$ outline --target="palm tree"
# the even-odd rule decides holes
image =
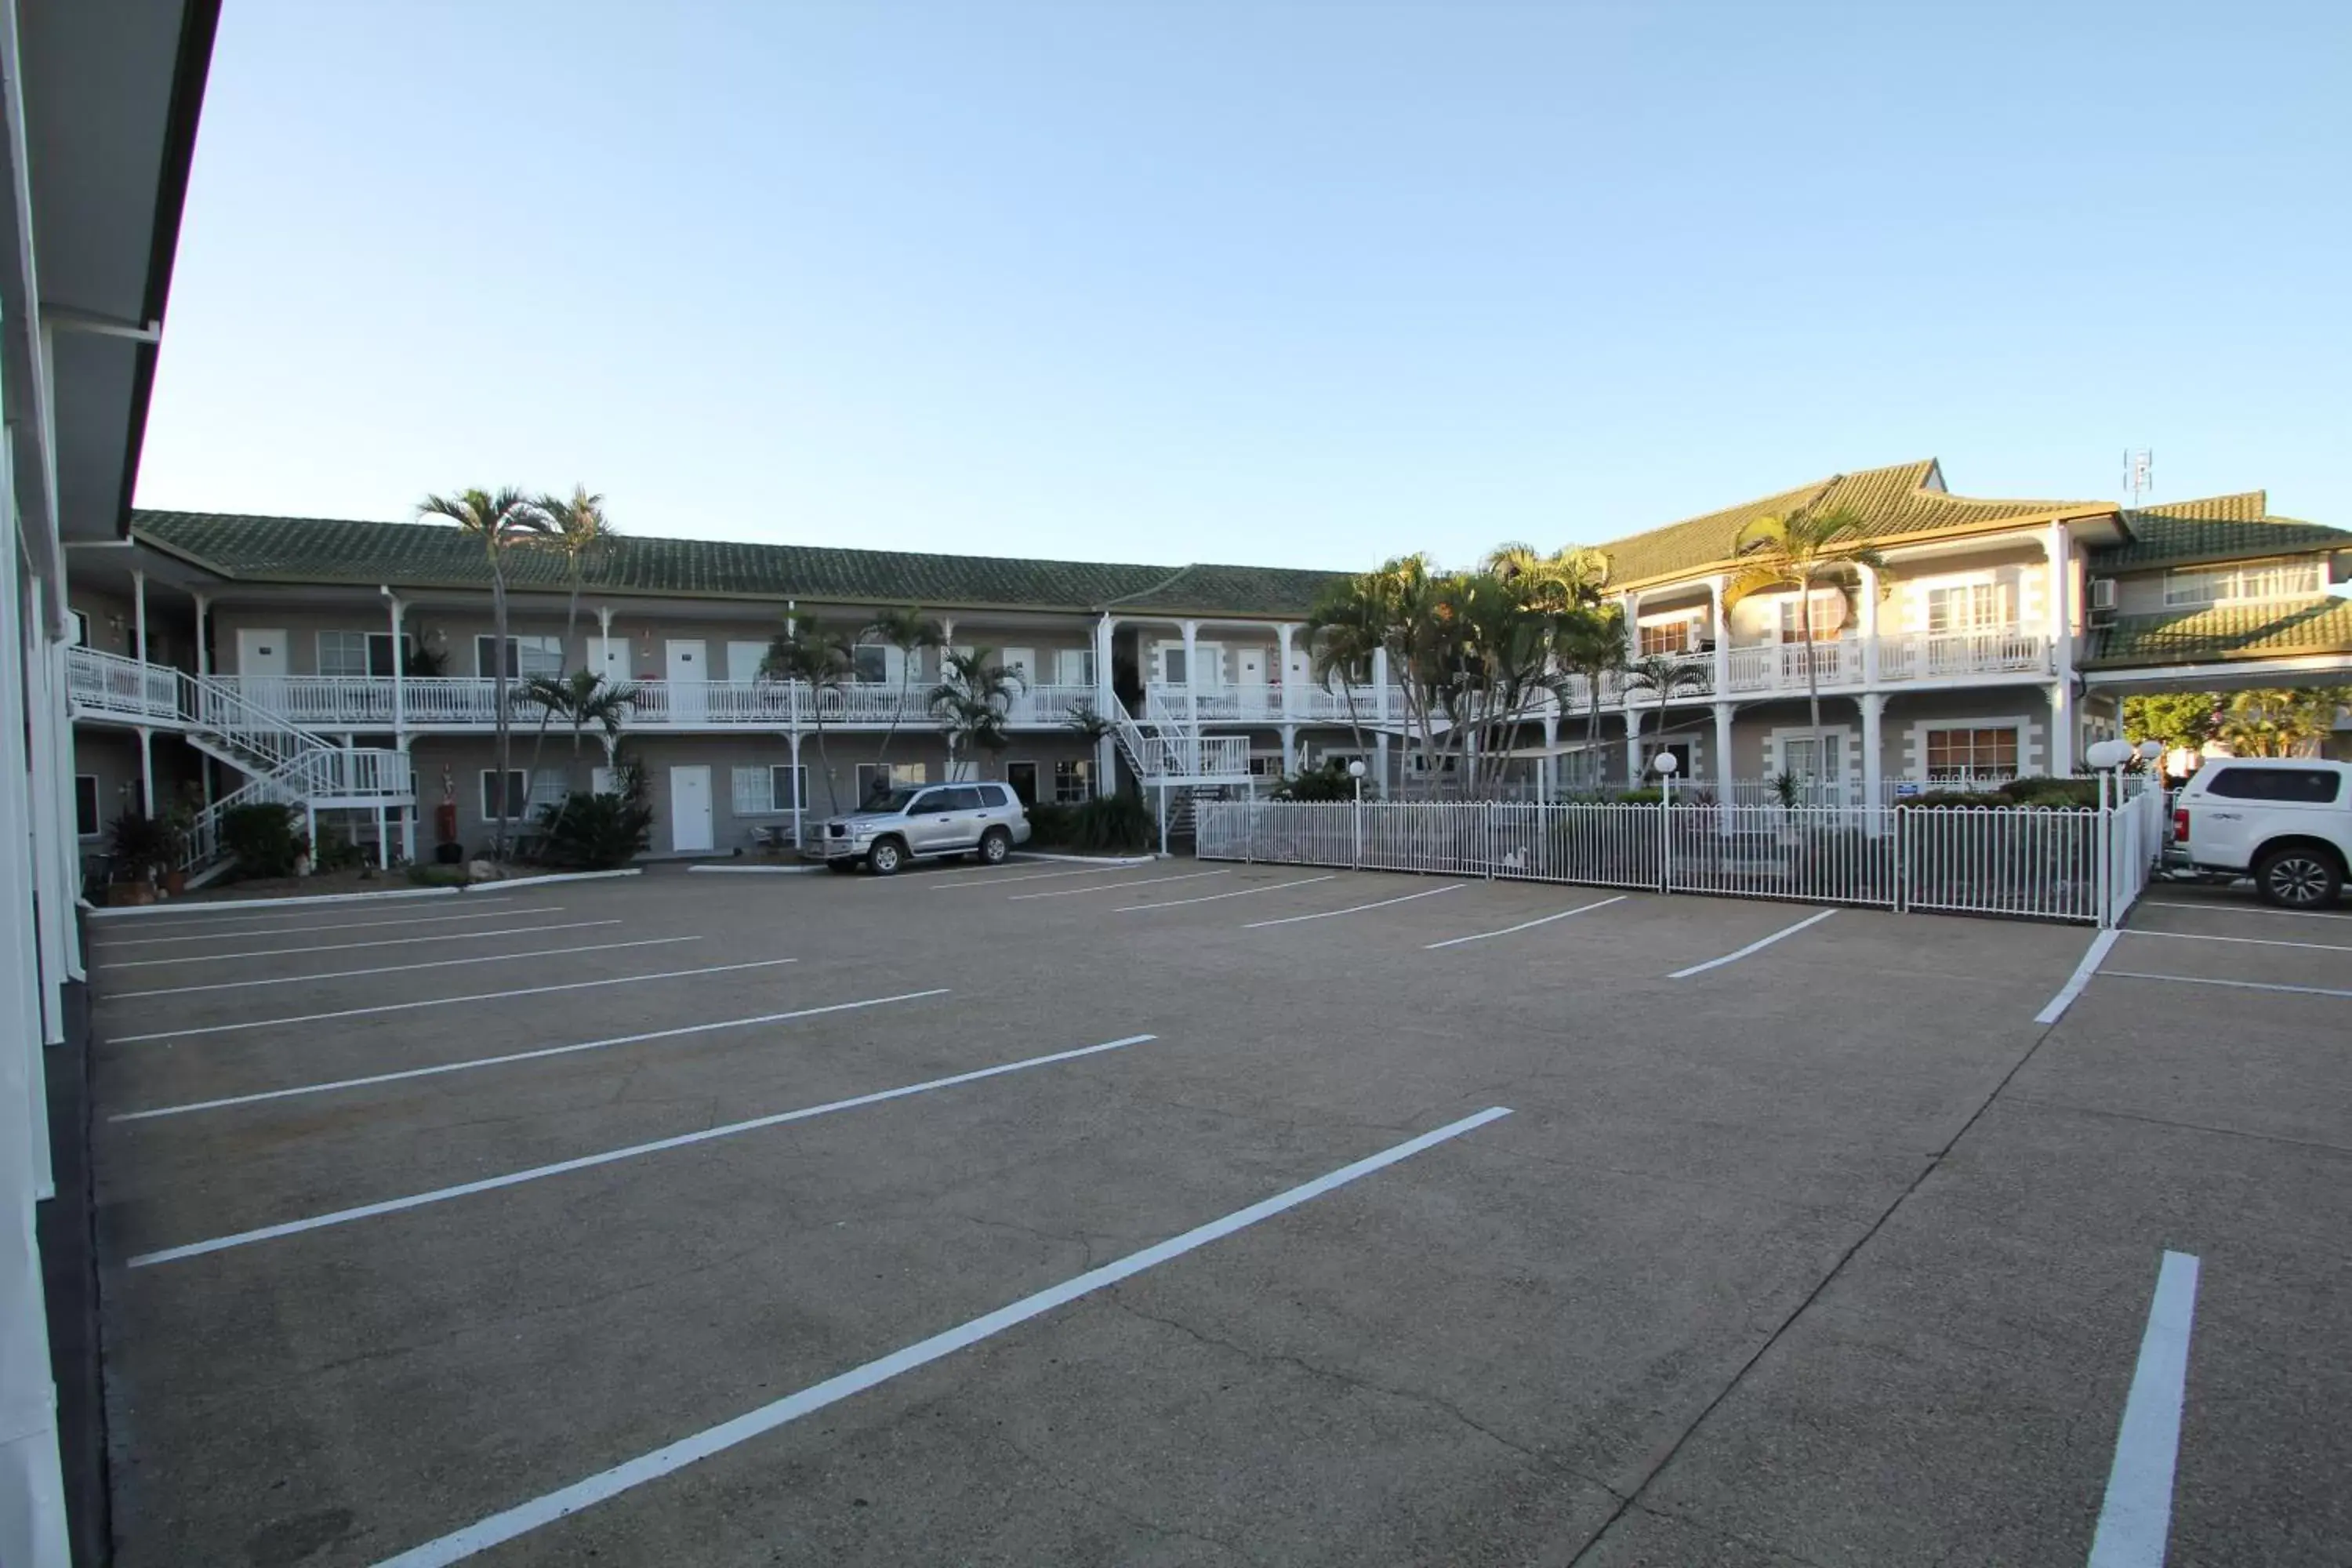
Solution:
[[[801,683],[808,689],[827,798],[828,815],[837,814],[838,806],[824,735],[824,718],[828,700],[837,696],[852,664],[847,646],[838,636],[810,626],[782,632],[772,639],[759,668],[761,679]]]
[[[1622,607],[1612,605],[1582,611],[1561,619],[1555,636],[1554,658],[1560,667],[1581,677],[1587,689],[1587,755],[1597,753],[1601,698],[1608,677],[1625,668],[1628,655]]]
[[[942,645],[945,637],[939,624],[914,605],[879,613],[864,629],[861,635],[877,638],[901,654],[899,700],[892,708],[889,723],[877,751],[877,762],[887,756],[887,748],[902,718],[921,650]]]
[[[963,651],[950,651],[943,659],[942,680],[929,694],[929,706],[940,719],[948,751],[948,777],[954,778],[960,742],[967,756],[973,746],[1001,752],[1009,742],[1004,721],[1012,699],[1026,689],[1023,676],[994,662],[994,648],[983,647]]]
[[[491,491],[475,489],[446,495],[429,495],[417,508],[418,517],[447,520],[481,542],[491,576],[494,631],[494,701],[498,808],[493,846],[494,858],[504,858],[508,844],[508,826],[513,804],[507,799],[511,769],[511,728],[507,701],[510,653],[506,582],[506,559],[509,550],[530,547],[550,537],[553,525],[536,501],[511,487]]]
[[[1525,606],[1534,610],[1554,613],[1595,605],[1609,577],[1612,563],[1604,552],[1589,547],[1567,546],[1547,556],[1526,543],[1513,542],[1496,547],[1482,563],[1481,571],[1503,583]]]
[[[1705,691],[1710,684],[1707,671],[1664,654],[1649,654],[1626,663],[1622,685],[1629,695],[1636,690],[1655,692],[1657,700],[1657,732],[1661,738],[1664,734],[1667,708],[1672,697],[1679,691]]]
[[[604,496],[587,491],[584,485],[576,485],[570,499],[546,494],[534,503],[551,526],[543,547],[557,552],[562,560],[567,589],[567,606],[562,645],[566,658],[577,625],[580,604],[590,568],[608,553],[618,536],[604,509]],[[534,742],[530,769],[535,777],[551,720],[558,715],[558,710],[543,702]]]
[[[1826,773],[1815,648],[1814,597],[1822,587],[1844,592],[1859,581],[1861,566],[1884,571],[1884,556],[1861,540],[1865,520],[1849,508],[1817,512],[1801,509],[1786,516],[1762,516],[1741,527],[1735,538],[1735,551],[1744,565],[1725,585],[1722,595],[1725,612],[1757,592],[1792,587],[1800,595],[1799,623],[1802,628],[1814,769]]]
[[[1355,691],[1357,670],[1369,669],[1374,654],[1383,647],[1385,630],[1380,595],[1366,578],[1356,577],[1332,584],[1316,600],[1306,623],[1315,680],[1327,685],[1337,674],[1347,708],[1356,752],[1360,755],[1366,751]]]
[[[541,706],[543,715],[562,717],[572,731],[572,752],[575,767],[587,731],[592,725],[602,731],[609,757],[617,746],[627,713],[640,695],[635,684],[608,682],[593,671],[583,668],[559,678],[533,676],[525,682],[525,696]],[[572,798],[571,780],[567,776],[567,791],[553,820],[559,823]]]

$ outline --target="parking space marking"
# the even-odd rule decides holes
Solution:
[[[1374,1154],[828,1379],[381,1562],[376,1568],[443,1568],[721,1452],[1299,1205],[1512,1113],[1507,1107],[1493,1107]]]
[[[1674,972],[1667,977],[1675,979],[1683,979],[1737,962],[1830,918],[1838,911],[1832,908],[1819,912],[1726,955]]]
[[[2168,1250],[2163,1255],[2135,1371],[2122,1416],[2111,1470],[2088,1561],[2088,1568],[2161,1568],[2165,1559],[2200,1265],[2197,1257]]]
[[[949,987],[927,990],[545,1047],[432,1066],[329,1081],[112,1115],[110,1121],[135,1121],[435,1076],[610,1047],[812,1017],[949,994]]]
[[[2068,980],[2035,1016],[2034,1022],[2044,1025],[2054,1025],[2080,995],[2115,944],[2119,933],[2112,930],[2099,931],[2094,938]]]
[[[938,889],[1087,876],[1096,877],[1126,872],[1145,868],[1125,867],[1108,867],[1013,875],[992,874],[940,880],[915,879],[905,885],[918,885]],[[877,885],[891,879],[874,879]]]
[[[667,937],[495,954],[321,973],[253,978],[236,981],[109,993],[107,1000],[120,1001],[251,987],[310,983],[467,965],[677,943],[703,940],[698,933]]]
[[[1137,912],[1181,907],[1303,886],[1336,879],[1337,873],[1318,876],[1180,900],[1165,900],[1136,906],[1127,906],[1115,909],[1110,912]]]
[[[615,976],[454,997],[424,999],[272,1019],[249,1020],[189,1028],[162,1030],[135,1035],[110,1037],[109,1045],[133,1044],[360,1016],[632,984],[777,966],[800,962],[797,958],[778,958],[645,974]]]
[[[1061,889],[1017,895],[1008,895],[1008,901],[1016,901],[1081,895],[1108,890],[1122,891],[1129,888],[1221,877],[1232,874],[1231,868],[1137,880],[1104,883],[1076,889]]]
[[[538,906],[513,910],[502,908],[485,912],[319,924],[293,924],[211,931],[199,935],[93,941],[92,946],[99,950],[218,941],[234,937],[262,936],[428,923],[438,924],[462,921],[491,920],[562,911],[564,906]],[[469,904],[494,900],[468,900]]]
[[[1591,903],[1535,919],[1496,931],[1481,932],[1425,944],[1424,951],[1431,951],[1516,933],[1622,901],[1631,895],[1621,894]]]
[[[2352,997],[2352,990],[2315,986],[2133,972],[2102,971],[2101,978],[2122,978],[2186,984],[2339,997]]]
[[[1387,907],[1459,889],[1469,884],[1454,883],[1410,894],[1337,910],[1277,918],[1247,923],[1241,929],[1251,930],[1330,918]]]
[[[2209,904],[2178,901],[2142,900],[2137,907],[2231,914],[2252,914],[2290,918],[2352,921],[2352,913],[2336,913],[2311,910],[2294,910],[2272,908],[2256,904]]]
[[[489,941],[509,936],[604,927],[623,923],[618,918],[522,928],[449,933],[223,953],[213,953],[107,963],[97,966],[104,973],[143,967],[285,956],[454,941]]]
[[[1145,1033],[1088,1047],[1034,1057],[810,1107],[806,1107],[445,1187],[135,1256],[127,1260],[130,1268],[143,1268],[440,1203],[655,1153],[1096,1055],[1150,1041],[1158,1037]]]
[[[2122,933],[2134,936],[2178,940],[2192,940],[2229,943],[2274,946],[2320,951],[2352,952],[2352,946],[2314,942],[2153,930],[2133,929]]]

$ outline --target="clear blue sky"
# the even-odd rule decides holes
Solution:
[[[2158,499],[2268,486],[2274,511],[2352,526],[2341,480],[2352,440],[2352,5],[2244,4],[1163,5],[636,5],[228,0],[213,66],[139,492],[145,506],[397,519],[428,490],[477,483],[604,489],[619,525],[640,533],[1090,558],[1360,566],[1415,548],[1463,562],[1498,541],[1592,542],[1846,469],[1936,456],[1963,494],[2114,498],[2126,445],[2153,447]]]

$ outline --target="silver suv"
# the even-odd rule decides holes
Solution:
[[[2352,857],[2352,764],[2315,759],[2213,759],[2192,776],[2175,798],[2173,847],[2200,870],[2252,876],[2259,895],[2268,902],[2290,909],[2325,908],[2336,902]]]
[[[896,788],[876,795],[856,812],[829,818],[821,824],[814,851],[834,872],[847,873],[862,862],[878,875],[893,875],[909,859],[976,854],[986,864],[1001,863],[1014,846],[1028,841],[1032,830],[1017,796],[1003,783],[977,782]]]

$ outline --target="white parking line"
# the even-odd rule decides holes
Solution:
[[[1061,889],[1018,895],[1008,895],[1008,901],[1015,901],[1083,895],[1108,890],[1124,890],[1129,888],[1155,885],[1232,875],[1231,868],[1223,869],[1137,880],[1099,884],[1078,889]]]
[[[490,931],[480,931],[294,947],[107,963],[98,966],[102,973],[173,964],[201,963],[369,949],[388,946],[457,941],[488,942],[511,936],[619,925],[623,921],[614,919]]]
[[[2238,944],[2265,945],[2320,951],[2352,952],[2352,946],[2347,945],[2231,936],[2206,933],[2196,933],[2139,929],[2125,931],[2126,935],[2179,940],[2193,940]]]
[[[793,1020],[949,994],[947,987],[546,1047],[404,1070],[330,1081],[112,1115],[111,1121],[133,1121],[434,1076],[614,1047]]]
[[[2173,901],[2155,901],[2143,900],[2137,907],[2230,914],[2252,914],[2289,918],[2352,921],[2352,913],[2336,913],[2311,910],[2290,910],[2250,903],[2223,905]]]
[[[2322,995],[2338,997],[2352,997],[2352,990],[2326,987],[2133,972],[2102,971],[2101,978],[2122,978],[2256,990],[2269,992]]]
[[[1157,1038],[1146,1033],[1097,1045],[1039,1056],[814,1106],[719,1126],[475,1181],[135,1256],[128,1259],[130,1268],[148,1267],[435,1204],[667,1151],[1107,1052]]]
[[[2109,1478],[2088,1561],[2088,1568],[2161,1568],[2165,1559],[2200,1266],[2197,1257],[2168,1250],[2163,1256],[2133,1377],[2123,1413]]]
[[[110,1046],[184,1038],[216,1034],[503,999],[777,966],[800,962],[794,957],[732,963],[640,975],[615,976],[454,997],[426,999],[270,1019],[251,1020],[191,1028],[169,1029],[135,1035],[110,1037]]]
[[[1267,884],[1211,895],[1117,908],[1109,912],[1137,912],[1192,905],[1297,887],[1336,879],[1337,873],[1277,883]]]
[[[1081,877],[1097,877],[1127,872],[1142,868],[1111,867],[1011,875],[989,874],[940,880],[921,878],[910,879],[903,885],[925,887],[937,889]],[[872,879],[874,886],[892,881],[895,879]]]
[[[1668,978],[1682,979],[1738,961],[1830,918],[1836,910],[1825,910],[1727,954],[1672,973]]]
[[[385,1560],[377,1568],[443,1568],[750,1440],[1290,1209],[1510,1114],[1508,1108],[1494,1107],[1423,1134],[836,1375]]]
[[[1476,933],[1426,944],[1424,950],[1435,950],[1515,933],[1544,925],[1579,914],[1622,901],[1629,896],[1621,894],[1591,903],[1545,916],[1496,931]]]
[[[1459,889],[1467,883],[1454,883],[1414,893],[1340,909],[1273,919],[1247,923],[1241,929],[1249,930],[1330,918],[1387,907]]]
[[[2110,930],[2098,932],[2093,939],[2068,980],[2035,1016],[2034,1022],[2044,1025],[2054,1025],[2081,994],[2117,940],[2119,932]]]
[[[583,945],[554,950],[536,950],[348,971],[257,978],[108,994],[109,1002],[291,984],[303,984],[443,968],[677,943],[702,940],[698,934]]]
[[[539,906],[510,910],[502,908],[480,913],[439,915],[404,919],[312,924],[299,923],[208,931],[203,934],[139,939],[94,940],[92,946],[99,950],[218,941],[235,937],[264,936],[292,933],[304,935],[318,931],[499,919],[562,911],[564,906]],[[468,900],[470,905],[492,900]]]

